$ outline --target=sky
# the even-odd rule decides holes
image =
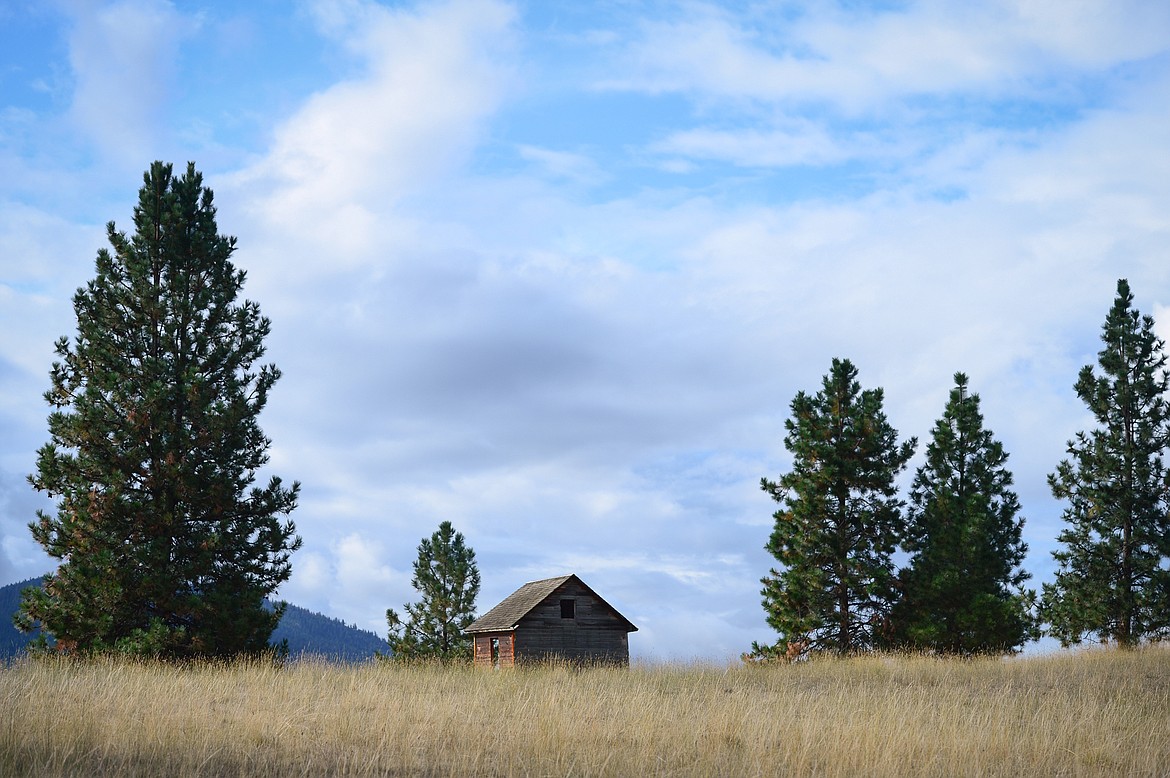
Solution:
[[[636,625],[630,648],[635,659],[732,661],[754,641],[774,642],[760,602],[760,580],[776,562],[764,551],[776,506],[759,486],[790,468],[783,427],[795,393],[817,391],[835,356],[855,362],[863,388],[883,388],[889,423],[920,446],[901,482],[906,488],[959,370],[965,372],[1016,479],[1033,587],[1052,579],[1062,508],[1046,486],[1072,435],[1093,425],[1072,388],[1081,366],[1096,363],[1102,324],[1123,276],[1164,339],[1170,334],[1170,4],[1131,0],[986,0],[982,2],[626,2],[290,0],[7,0],[0,4],[0,585],[53,569],[26,526],[49,501],[26,483],[47,433],[45,400],[55,339],[76,333],[71,295],[91,278],[107,221],[128,230],[143,172],[155,160],[196,164],[216,198],[220,231],[239,238],[234,263],[248,273],[244,292],[273,323],[266,358],[283,372],[259,421],[272,442],[269,473],[303,484],[294,520],[304,542],[279,597],[385,635],[385,609],[418,599],[409,583],[419,541],[449,519],[477,554],[481,613],[527,581],[575,572]]]

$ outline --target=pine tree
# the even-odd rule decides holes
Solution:
[[[58,651],[84,653],[116,651],[174,657],[222,656],[264,651],[283,610],[267,611],[262,603],[290,573],[290,555],[299,545],[292,522],[278,519],[294,510],[299,484],[286,489],[275,476],[262,488],[253,486],[258,469],[266,464],[269,444],[256,421],[280,372],[271,364],[257,367],[270,326],[253,301],[236,302],[246,275],[231,264],[236,239],[218,234],[212,195],[191,163],[182,177],[173,177],[171,166],[157,161],[147,171],[133,215],[135,233],[131,238],[108,223],[109,249],[98,251],[95,277],[73,297],[78,329],[75,339],[59,338],[48,393],[50,442],[40,449],[32,485],[57,500],[55,514],[42,511],[30,526],[33,536],[60,565],[39,588],[26,589],[17,622],[25,630],[40,624],[55,638]]]
[[[895,595],[893,555],[903,532],[902,504],[896,497],[895,478],[904,470],[917,445],[914,439],[898,444],[896,431],[885,418],[882,389],[861,390],[856,369],[848,360],[835,359],[820,391],[811,396],[801,391],[792,402],[784,444],[793,456],[793,469],[775,482],[762,478],[761,487],[783,506],[774,515],[775,527],[765,548],[782,564],[763,579],[762,597],[768,623],[781,635],[775,647],[752,646],[755,656],[797,656],[811,650],[843,654],[871,649],[879,640]]]
[[[1055,498],[1068,501],[1062,516],[1067,525],[1057,538],[1063,547],[1052,553],[1058,564],[1054,582],[1043,587],[1042,614],[1063,645],[1076,644],[1089,634],[1125,647],[1170,635],[1170,479],[1162,458],[1170,439],[1170,413],[1165,394],[1170,383],[1163,341],[1154,334],[1154,320],[1133,308],[1133,297],[1126,279],[1117,283],[1117,296],[1103,326],[1098,376],[1090,364],[1081,370],[1074,390],[1095,417],[1098,427],[1088,433],[1080,432],[1067,445],[1071,459],[1062,461],[1048,480]]]
[[[388,609],[389,642],[395,659],[434,658],[445,660],[470,660],[472,647],[471,638],[463,632],[474,621],[475,602],[480,586],[480,578],[473,550],[465,545],[464,535],[455,531],[450,521],[443,521],[437,531],[420,543],[411,584],[421,595],[420,602],[404,605],[408,618],[405,623],[393,609]]]
[[[908,567],[900,572],[901,596],[890,615],[896,642],[916,648],[963,655],[1012,652],[1034,635],[1029,610],[1034,594],[1021,588],[1030,576],[1019,567],[1026,554],[1017,495],[1011,490],[1012,476],[1006,467],[1008,455],[983,424],[978,394],[968,394],[968,377],[958,372],[942,418],[935,424],[924,464],[917,469],[910,491],[907,532],[902,547],[913,555]]]

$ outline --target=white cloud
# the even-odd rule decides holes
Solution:
[[[847,12],[825,3],[808,9],[735,13],[716,6],[689,4],[675,20],[647,22],[623,53],[624,73],[601,78],[602,88],[692,92],[718,97],[771,101],[795,101],[827,104],[850,113],[870,110],[896,98],[927,94],[975,93],[1009,95],[1030,94],[1058,68],[1070,67],[1094,70],[1153,56],[1165,49],[1170,13],[1158,4],[1088,2],[1062,5],[1005,2],[958,5],[942,2],[922,2],[887,10]]]
[[[288,249],[279,260],[285,272],[315,275],[346,263],[376,261],[376,251],[388,247],[383,238],[387,225],[402,220],[394,215],[396,205],[419,190],[433,187],[468,157],[485,122],[507,91],[509,38],[513,15],[508,6],[488,0],[427,6],[419,9],[392,9],[369,1],[316,6],[327,32],[341,36],[362,65],[362,74],[313,95],[296,114],[276,129],[272,150],[228,185],[245,196],[262,229],[284,235]]]
[[[1096,68],[1107,67],[1120,62],[1154,56],[1166,49],[1166,31],[1170,28],[1170,7],[1133,0],[1110,2],[1106,0],[1078,0],[1056,4],[1039,0],[1013,0],[1002,4],[1009,14],[1014,14],[1021,32],[1019,37],[1036,41],[1038,46],[1071,65]]]
[[[517,149],[521,158],[534,164],[549,175],[558,178],[584,183],[598,183],[606,178],[600,170],[595,162],[586,155],[537,147],[531,145],[523,144]]]
[[[854,155],[833,139],[825,129],[803,121],[799,126],[788,129],[750,130],[727,131],[707,128],[689,130],[673,134],[650,147],[651,151],[666,155],[726,161],[736,165],[750,167],[758,166],[767,167],[799,165],[822,165],[838,163]]]
[[[384,544],[379,538],[357,532],[350,532],[323,543],[319,532],[312,532],[315,550],[306,549],[295,556],[293,574],[289,581],[281,587],[279,597],[300,606],[324,612],[365,629],[384,634],[386,629],[384,614],[387,607],[401,608],[401,602],[417,600],[417,594],[409,587],[410,572],[395,569],[386,559],[387,552]],[[328,553],[323,552],[322,546],[328,547]]]
[[[380,588],[393,580],[394,574],[390,566],[382,562],[383,547],[381,543],[351,532],[333,545],[337,578],[344,590],[360,596],[370,594],[372,589]]]
[[[164,133],[169,107],[174,97],[175,61],[180,41],[195,29],[195,24],[177,12],[171,4],[162,0],[123,0],[107,4],[77,4],[69,40],[70,58],[75,80],[71,117],[75,127],[95,144],[101,153],[123,163],[141,168],[144,159],[157,152]]]
[[[1147,311],[1155,320],[1154,333],[1164,342],[1170,342],[1170,305],[1160,304],[1156,304],[1152,311]]]

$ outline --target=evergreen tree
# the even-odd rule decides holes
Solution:
[[[901,596],[890,615],[896,642],[913,647],[963,655],[1011,652],[1033,635],[1029,606],[1035,595],[1021,588],[1030,576],[1019,567],[1028,549],[1021,539],[1023,519],[1017,517],[1020,507],[1016,494],[1011,490],[1012,474],[1006,469],[1007,453],[984,425],[977,394],[968,394],[968,377],[959,372],[942,417],[935,425],[923,465],[917,469],[910,491],[907,532],[902,547],[913,555],[908,567],[900,572]]]
[[[1154,320],[1133,308],[1133,297],[1125,278],[1117,283],[1117,296],[1103,327],[1098,376],[1091,365],[1081,369],[1074,390],[1095,417],[1098,427],[1087,433],[1079,431],[1067,447],[1071,459],[1062,461],[1048,480],[1055,497],[1068,502],[1063,514],[1067,526],[1057,538],[1063,547],[1052,553],[1058,564],[1054,582],[1043,587],[1042,614],[1064,646],[1077,643],[1090,634],[1125,647],[1170,635],[1170,491],[1170,478],[1162,458],[1170,439],[1170,415],[1165,394],[1169,384],[1163,342],[1154,333]]]
[[[861,390],[856,369],[848,360],[835,359],[820,391],[811,396],[801,391],[792,402],[784,444],[793,456],[793,469],[775,482],[762,478],[761,485],[782,507],[774,514],[775,526],[766,548],[783,566],[762,579],[762,595],[768,623],[781,635],[775,647],[752,646],[756,656],[787,655],[790,659],[807,651],[831,651],[842,655],[872,648],[879,640],[895,595],[893,555],[903,531],[902,503],[896,497],[895,479],[915,451],[915,439],[898,444],[897,433],[885,418],[882,389]]]
[[[474,621],[475,602],[480,586],[480,578],[473,550],[465,545],[464,536],[455,531],[450,521],[444,521],[430,538],[424,538],[418,548],[418,555],[413,567],[412,587],[421,594],[420,602],[404,605],[408,618],[405,623],[393,609],[388,609],[389,643],[395,659],[434,658],[445,660],[471,658],[472,640],[464,631]]]
[[[299,484],[286,489],[275,476],[263,488],[252,486],[270,444],[256,421],[280,372],[272,365],[257,366],[270,325],[253,301],[235,302],[246,277],[230,263],[236,239],[218,234],[212,195],[192,163],[182,177],[173,177],[171,166],[157,161],[147,171],[133,215],[135,233],[131,238],[108,223],[109,249],[98,251],[95,277],[73,297],[78,329],[75,339],[58,339],[47,399],[50,441],[40,449],[32,485],[57,500],[55,513],[40,512],[30,528],[34,537],[60,564],[40,588],[26,589],[17,622],[26,631],[41,623],[61,651],[83,653],[117,651],[176,657],[222,656],[264,651],[282,610],[265,611],[263,601],[290,573],[290,555],[299,545],[292,522],[278,519],[294,510]]]

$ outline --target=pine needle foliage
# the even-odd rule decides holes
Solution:
[[[897,433],[884,416],[882,389],[861,390],[857,369],[849,360],[835,359],[820,391],[812,395],[800,391],[791,403],[791,416],[786,422],[785,446],[793,455],[792,470],[775,482],[762,478],[761,487],[782,507],[774,514],[775,524],[766,548],[781,565],[762,580],[762,593],[767,622],[781,635],[775,646],[753,644],[752,655],[795,658],[812,651],[848,655],[878,646],[896,593],[893,555],[903,534],[902,502],[897,498],[895,480],[915,451],[915,438],[898,444]]]
[[[1026,554],[1019,501],[1011,486],[1014,478],[1006,466],[1008,454],[984,425],[979,396],[969,392],[967,375],[958,372],[942,417],[934,426],[924,462],[916,471],[909,495],[907,531],[902,546],[912,555],[909,565],[899,573],[901,593],[891,615],[895,642],[904,647],[963,655],[1013,652],[1035,633],[1029,610],[1035,594],[1022,588],[1029,575],[1020,566]]]
[[[30,528],[34,537],[60,564],[42,586],[26,589],[16,624],[27,631],[39,624],[54,637],[57,651],[83,654],[119,652],[167,657],[215,657],[264,652],[283,609],[265,610],[262,600],[290,575],[290,555],[301,545],[292,522],[280,520],[295,508],[299,484],[286,488],[276,476],[263,487],[253,486],[270,444],[256,421],[280,372],[272,365],[258,366],[271,325],[253,301],[236,302],[246,276],[230,262],[237,241],[218,233],[212,195],[192,163],[176,178],[170,165],[155,161],[146,173],[133,214],[133,236],[107,225],[110,248],[98,251],[95,277],[74,295],[77,336],[58,340],[47,393],[49,442],[40,449],[32,485],[57,501],[55,512],[40,511]]]
[[[1053,635],[1068,646],[1091,636],[1126,647],[1170,636],[1170,475],[1162,459],[1170,440],[1170,410],[1165,395],[1170,384],[1164,342],[1154,334],[1154,319],[1136,311],[1127,279],[1117,282],[1117,295],[1104,323],[1101,337],[1104,347],[1098,354],[1099,375],[1090,364],[1081,370],[1074,388],[1097,422],[1096,429],[1078,432],[1068,444],[1068,456],[1047,479],[1055,497],[1068,503],[1062,515],[1067,525],[1057,537],[1061,547],[1052,553],[1059,566],[1053,582],[1043,586],[1042,613]]]
[[[422,596],[418,602],[404,605],[408,620],[404,622],[394,609],[387,609],[388,638],[393,658],[401,660],[431,659],[469,661],[472,655],[472,638],[463,631],[475,620],[475,602],[480,586],[480,578],[473,549],[467,546],[463,535],[455,530],[450,521],[442,521],[437,531],[420,543],[411,584]]]

